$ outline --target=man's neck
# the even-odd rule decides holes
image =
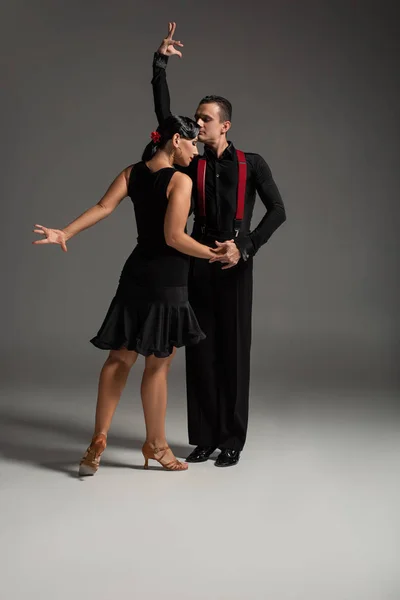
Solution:
[[[220,157],[229,145],[229,144],[225,136],[216,141],[205,144],[206,147],[210,149],[216,154],[217,158],[221,158]]]

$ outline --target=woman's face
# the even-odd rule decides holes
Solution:
[[[197,143],[198,139],[197,137],[191,140],[179,138],[175,152],[174,163],[180,166],[186,167],[190,164],[194,157],[198,155]]]

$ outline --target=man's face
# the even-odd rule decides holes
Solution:
[[[205,104],[200,104],[197,110],[194,118],[199,126],[200,130],[198,138],[199,142],[205,143],[216,142],[221,138],[221,134],[226,133],[227,128],[226,125],[229,121],[221,121],[220,107],[215,103],[207,103]]]

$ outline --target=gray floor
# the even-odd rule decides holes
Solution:
[[[187,473],[169,473],[156,469],[143,471],[140,451],[143,435],[143,424],[136,377],[132,378],[118,410],[99,473],[81,482],[76,475],[77,462],[90,439],[96,383],[75,389],[64,386],[4,388],[0,415],[2,456],[1,463],[1,597],[7,600],[37,599],[44,600],[109,600],[117,598],[207,600],[400,600],[400,553],[399,416],[394,392],[351,390],[301,390],[269,386],[253,377],[252,406],[248,442],[239,465],[231,469],[216,469],[211,461],[190,467]],[[184,388],[179,372],[171,376],[168,432],[171,445],[181,458],[187,454]]]

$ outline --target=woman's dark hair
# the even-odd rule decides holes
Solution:
[[[165,119],[156,131],[160,134],[160,138],[158,142],[152,140],[146,147],[143,152],[142,161],[148,162],[153,157],[157,150],[164,148],[169,140],[177,133],[183,138],[190,140],[197,137],[200,129],[196,122],[188,117],[172,115]]]

